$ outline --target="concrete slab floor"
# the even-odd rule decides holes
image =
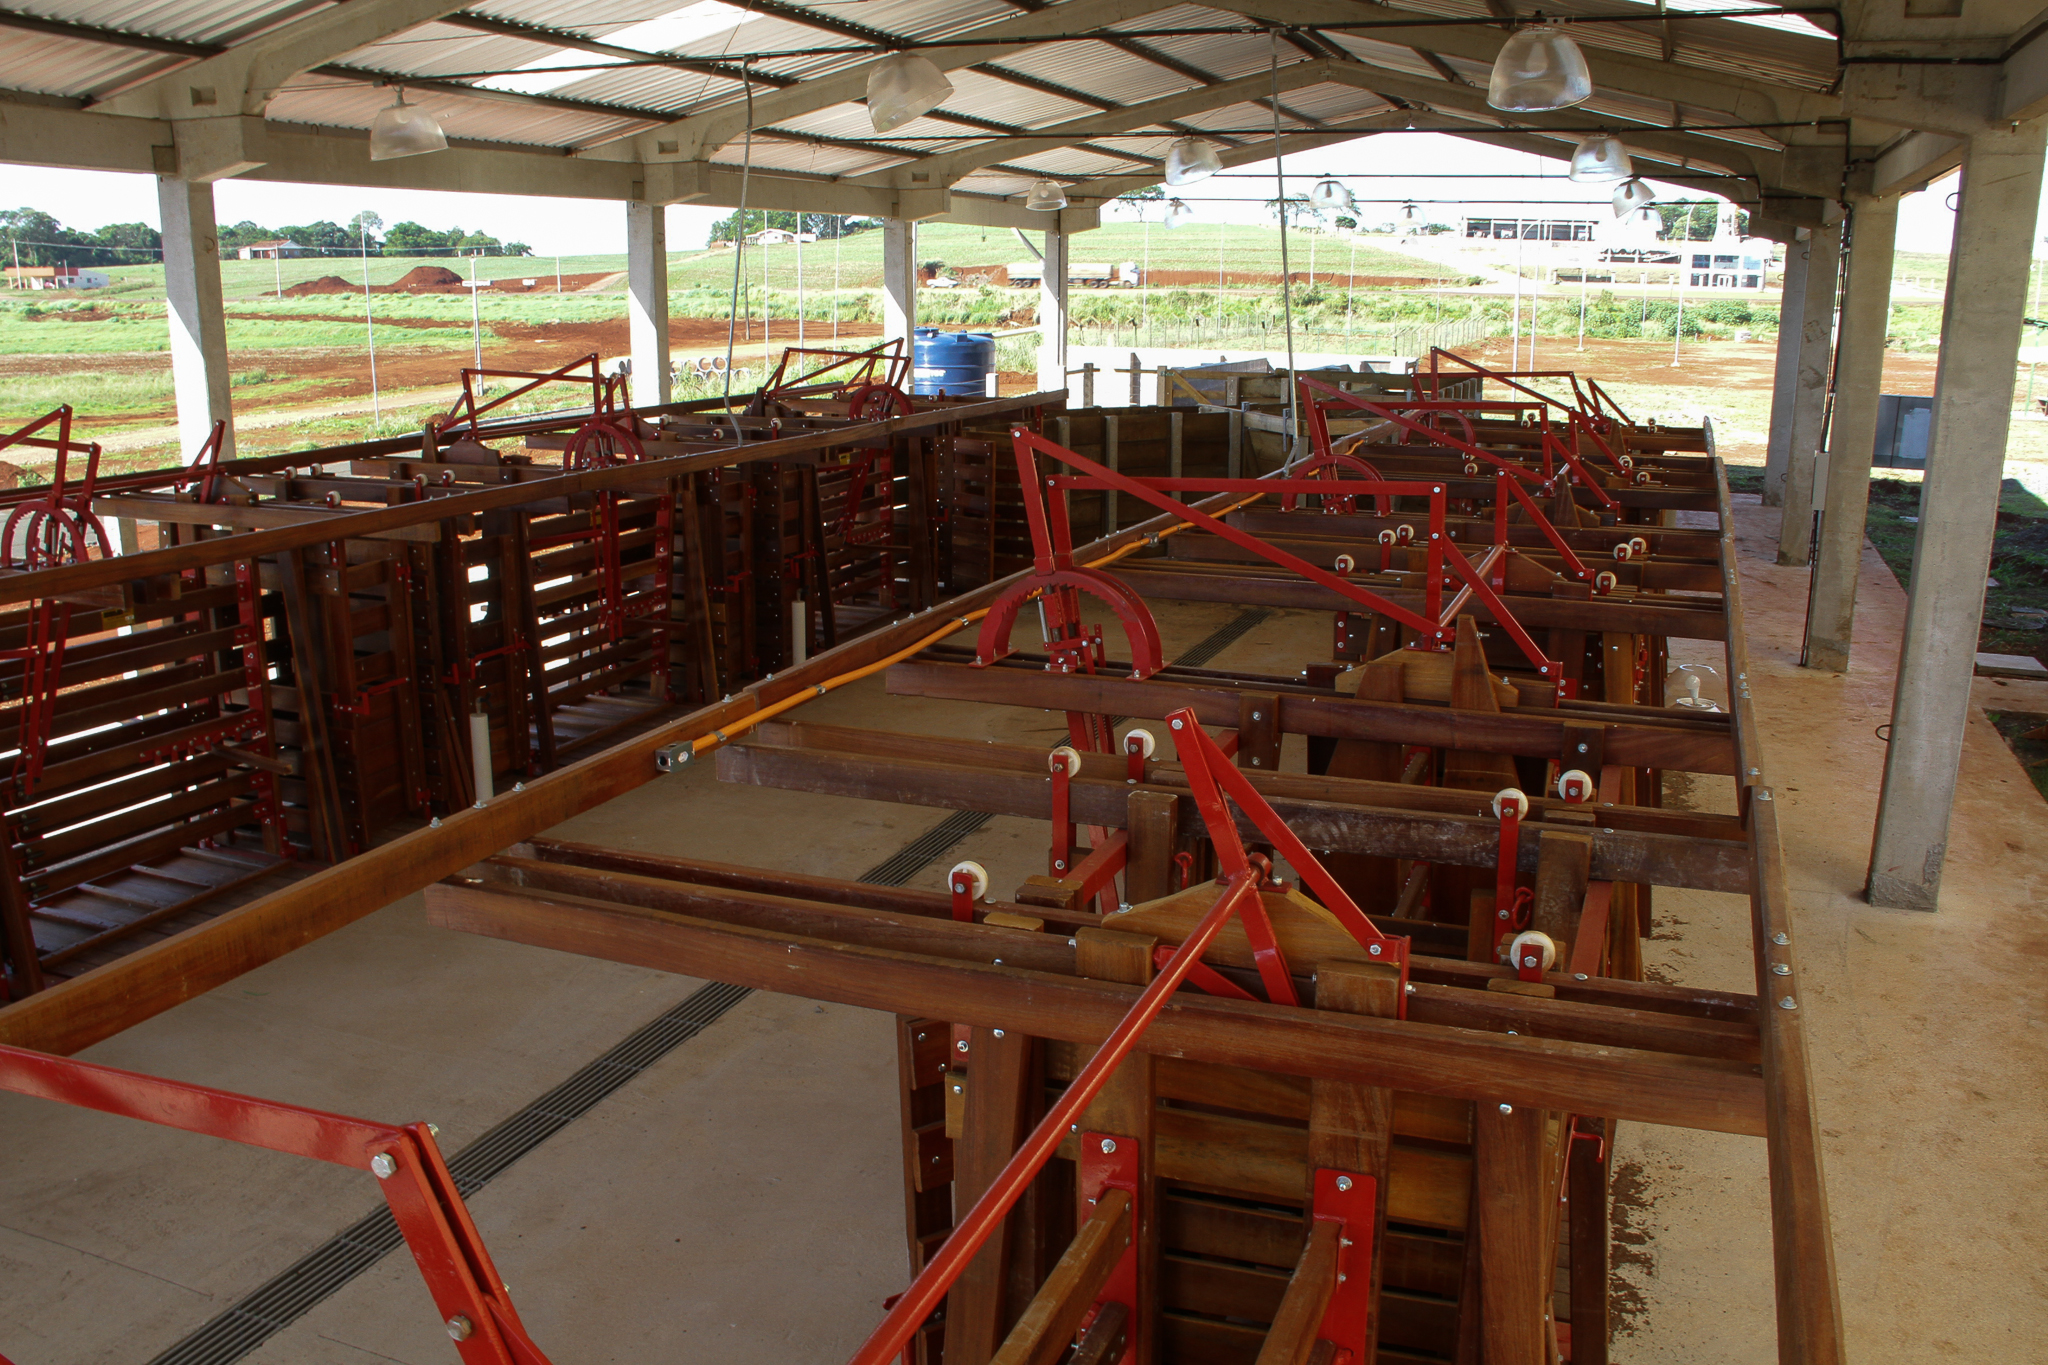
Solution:
[[[1843,1281],[1855,1355],[1882,1360],[2022,1357],[2043,1326],[2039,1066],[2028,1046],[2043,1010],[2025,970],[2043,951],[2026,918],[2039,905],[2048,816],[1988,723],[1974,724],[1942,915],[1876,912],[1856,898],[1881,752],[1869,728],[1883,718],[1903,599],[1875,556],[1866,554],[1858,663],[1844,680],[1795,669],[1804,579],[1770,564],[1775,526],[1744,510],[1742,551],[1756,686],[1786,817]],[[843,1359],[905,1277],[890,1020],[872,1013],[757,993],[507,1171],[470,1202],[537,1340],[562,1361]],[[699,983],[430,929],[416,896],[92,1050],[93,1059],[374,1118],[436,1120],[452,1152],[693,991]],[[21,1365],[148,1360],[377,1204],[368,1176],[0,1095],[0,1350]],[[1772,1355],[1768,1223],[1760,1142],[1629,1126],[1622,1133],[1621,1361],[1758,1361]],[[707,765],[650,784],[553,831],[562,837],[854,877],[945,817],[942,811],[719,785]],[[452,1358],[409,1257],[392,1255],[245,1359],[264,1362],[443,1361]],[[1058,715],[884,696],[877,679],[805,707],[802,719],[1051,745],[1063,729]],[[1669,978],[1748,990],[1747,909],[1738,898],[1661,892],[1652,964]],[[998,818],[922,871],[915,884],[936,888],[959,856],[987,863],[999,893],[1044,866],[1043,826]],[[1211,666],[1277,669],[1328,656],[1328,618],[1278,612]],[[1175,604],[1159,611],[1169,658],[1237,616],[1230,605]],[[1704,781],[1678,797],[1722,809],[1727,785]]]

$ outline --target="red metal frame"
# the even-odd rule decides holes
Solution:
[[[455,434],[478,435],[480,416],[546,384],[558,382],[590,386],[593,413],[602,412],[616,392],[600,372],[598,355],[591,353],[549,372],[525,372],[484,368],[464,368],[461,372],[462,394],[446,415],[427,424],[429,434],[442,441]],[[487,378],[525,379],[529,382],[487,401],[478,402],[477,381]],[[589,366],[588,374],[571,373],[583,366]]]
[[[1332,1365],[1373,1365],[1365,1350],[1372,1338],[1371,1323],[1374,1304],[1372,1267],[1377,1251],[1378,1205],[1377,1180],[1369,1175],[1319,1167],[1315,1172],[1310,1212],[1313,1222],[1337,1224],[1338,1244],[1333,1287],[1317,1332],[1318,1339],[1329,1341],[1338,1349]]]
[[[853,387],[877,384],[902,391],[909,376],[911,362],[901,337],[862,351],[828,348],[786,348],[776,368],[758,392],[764,399],[805,396],[827,391],[842,394]],[[785,383],[784,377],[793,357],[828,358],[831,362]],[[827,380],[822,378],[844,367],[851,367],[846,374]],[[885,367],[877,377],[877,366]]]
[[[397,1126],[358,1119],[8,1046],[0,1046],[0,1089],[373,1173],[465,1365],[548,1365],[548,1359],[529,1338],[440,1153],[428,1124]]]
[[[1118,1358],[1118,1365],[1127,1365],[1146,1353],[1142,1343],[1151,1335],[1151,1325],[1143,1321],[1138,1311],[1140,1219],[1153,1213],[1142,1207],[1142,1153],[1138,1138],[1090,1131],[1078,1135],[1077,1188],[1081,1201],[1091,1207],[1110,1189],[1121,1189],[1128,1194],[1130,1237],[1094,1302],[1096,1306],[1117,1302],[1126,1309],[1125,1349]]]

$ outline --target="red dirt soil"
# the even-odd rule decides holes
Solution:
[[[419,266],[391,284],[370,286],[371,294],[445,294],[464,295],[470,292],[467,277],[441,266]],[[500,293],[558,293],[554,272],[537,270],[531,275],[500,276],[487,280],[479,275],[479,286]],[[298,297],[339,294],[362,294],[363,286],[336,275],[329,275],[284,288],[281,297]],[[560,292],[576,292],[613,276],[618,272],[567,274],[560,277]]]

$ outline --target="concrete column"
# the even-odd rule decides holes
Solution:
[[[883,271],[884,341],[901,340],[906,354],[913,354],[913,336],[916,325],[916,299],[917,277],[915,257],[915,222],[907,219],[887,218],[883,220]]]
[[[234,455],[230,378],[212,184],[160,176],[158,183],[167,292],[170,347],[176,401],[181,462],[192,457],[206,441],[216,420],[228,420],[221,458]]]
[[[1069,235],[1054,227],[1044,232],[1041,284],[1038,308],[1040,332],[1038,390],[1043,391],[1065,391],[1067,386],[1068,326]]]
[[[1796,385],[1783,487],[1778,564],[1803,565],[1809,562],[1814,500],[1814,475],[1820,443],[1832,360],[1835,302],[1840,259],[1841,227],[1813,228],[1806,244],[1808,254]]]
[[[1809,599],[1805,667],[1844,673],[1849,666],[1857,585],[1863,544],[1887,331],[1899,201],[1896,197],[1861,201],[1853,209],[1846,281],[1839,333],[1835,399],[1828,443],[1819,552]]]
[[[632,373],[632,391],[637,402],[645,406],[672,402],[665,207],[658,204],[627,202],[627,284]]]
[[[2016,365],[2048,139],[2048,121],[1972,134],[1965,151],[1911,588],[1868,886],[1870,903],[1893,908],[1935,909],[1965,728],[2012,406]]]
[[[1786,242],[1786,263],[1781,282],[1781,304],[1762,503],[1767,506],[1781,506],[1784,481],[1789,457],[1793,409],[1795,404],[1801,325],[1808,270],[1807,242],[1796,237]]]

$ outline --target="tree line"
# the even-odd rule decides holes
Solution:
[[[822,241],[842,238],[879,227],[881,219],[844,215],[788,211],[745,210],[712,223],[706,245],[737,240],[744,235],[751,235],[767,229],[780,229],[796,233],[811,233]]]
[[[50,214],[31,208],[0,210],[0,266],[52,266],[63,264],[78,267],[154,263],[161,255],[160,232],[142,223],[112,224],[91,233],[65,227]]]
[[[354,256],[364,253],[381,256],[531,256],[532,248],[524,242],[504,242],[491,234],[454,227],[441,231],[407,220],[385,230],[377,215],[365,213],[345,225],[323,220],[308,224],[269,227],[246,220],[218,230],[219,253],[223,259],[236,259],[244,246],[286,239],[311,256]],[[47,211],[24,207],[0,211],[0,265],[85,267],[154,264],[162,259],[162,241],[160,231],[140,222],[109,225],[91,232],[67,227]]]

